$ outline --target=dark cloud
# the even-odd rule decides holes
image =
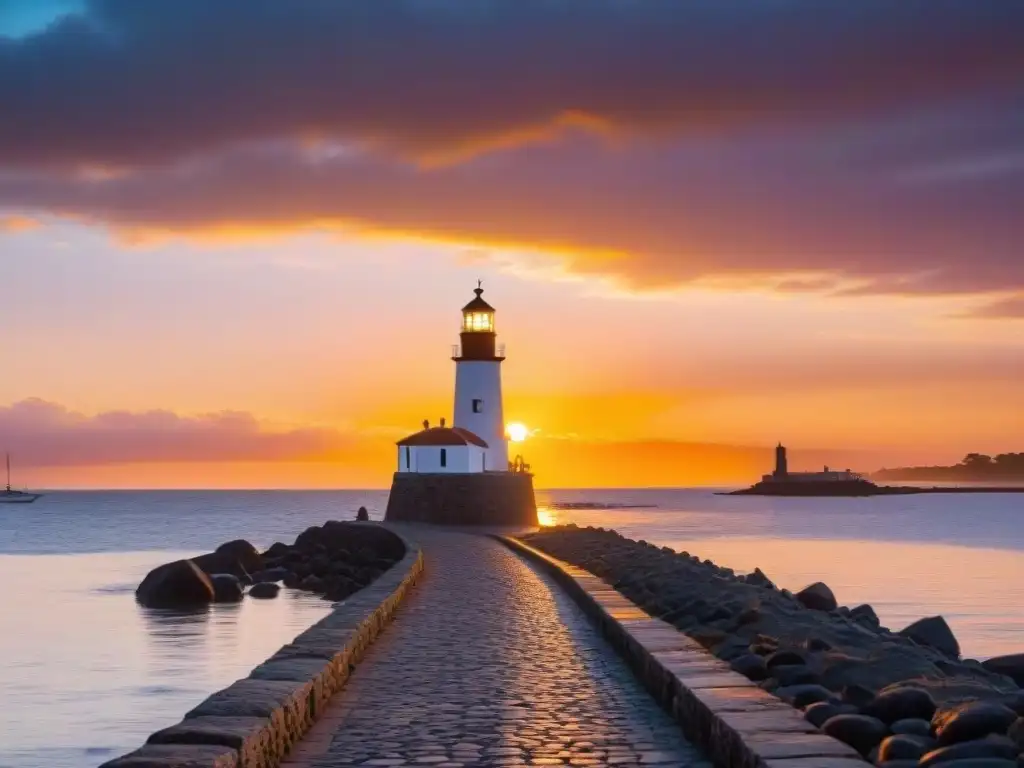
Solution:
[[[152,169],[102,181],[39,176],[0,177],[0,205],[17,203],[128,228],[187,231],[219,226],[299,227],[329,222],[479,245],[510,245],[558,250],[568,267],[579,273],[617,276],[636,286],[663,286],[704,279],[741,282],[782,280],[782,289],[855,292],[942,293],[1001,291],[1024,284],[1019,211],[1024,205],[1024,179],[1000,177],[964,190],[963,186],[904,184],[874,149],[853,151],[849,142],[826,144],[796,140],[768,142],[706,142],[696,146],[635,148],[628,152],[611,151],[596,141],[582,140],[556,146],[527,148],[427,171],[396,161],[361,154],[312,159],[293,147],[273,146],[228,152],[183,166]]]
[[[1024,4],[993,0],[768,0],[559,0],[378,0],[362,3],[327,0],[92,0],[84,14],[67,17],[36,36],[0,40],[0,206],[61,213],[124,228],[195,230],[219,225],[297,227],[325,221],[480,245],[497,244],[557,250],[575,272],[617,276],[634,285],[671,285],[700,279],[776,282],[782,290],[870,293],[1003,292],[1024,287],[1023,226],[1018,220],[1024,201]],[[432,164],[421,161],[455,156],[460,162]]]
[[[252,415],[239,412],[224,412],[195,417],[181,416],[169,411],[130,412],[115,411],[89,416],[71,411],[61,405],[37,399],[30,399],[0,408],[0,444],[15,447],[21,466],[72,466],[151,462],[233,462],[295,460],[324,457],[348,444],[344,436],[328,430],[305,429],[288,431],[264,431]]]
[[[154,162],[246,141],[321,136],[419,154],[442,153],[538,131],[579,115],[620,130],[676,131],[747,127],[773,121],[815,121],[946,102],[982,94],[1018,93],[1024,73],[1024,4],[999,0],[861,0],[825,4],[817,0],[646,0],[637,3],[618,0],[378,0],[360,3],[329,0],[92,0],[83,15],[68,16],[37,36],[0,40],[0,164],[24,166],[88,163],[117,166]]]

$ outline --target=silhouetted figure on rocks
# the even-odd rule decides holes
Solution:
[[[357,510],[356,521],[369,521],[368,513],[367,509],[363,505]]]

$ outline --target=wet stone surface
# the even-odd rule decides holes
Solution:
[[[450,768],[461,766],[676,766],[680,768],[712,768],[697,747],[685,741],[677,724],[655,703],[569,597],[560,588],[500,544],[479,535],[416,528],[410,534],[421,543],[426,560],[425,575],[327,711],[284,765],[323,768],[359,765],[389,767],[412,766]]]

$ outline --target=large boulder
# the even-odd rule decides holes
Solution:
[[[320,548],[326,548],[326,535],[323,527],[314,525],[309,527],[299,534],[296,539],[294,544],[294,548],[303,552],[310,552]]]
[[[1010,677],[1019,686],[1024,687],[1024,653],[995,657],[981,662],[982,667],[988,671]]]
[[[237,577],[231,574],[213,574],[208,577],[213,585],[215,602],[237,602],[243,599],[244,592],[243,585]]]
[[[1004,735],[1018,718],[1015,712],[1001,704],[994,702],[975,701],[963,704],[936,714],[932,722],[939,745],[946,746],[957,743],[980,739],[991,734]]]
[[[827,585],[822,582],[817,582],[806,587],[795,595],[796,599],[803,605],[809,609],[823,611],[830,611],[835,610],[838,606],[837,601],[832,591]]]
[[[952,658],[958,658],[960,654],[960,647],[955,636],[945,620],[942,616],[934,616],[918,620],[899,632],[900,635],[908,638],[919,644],[931,647]]]
[[[883,691],[864,707],[864,713],[876,717],[883,722],[889,724],[902,720],[913,719],[930,721],[936,712],[936,704],[928,691],[912,687],[904,687]]]
[[[249,573],[262,569],[263,565],[261,556],[256,548],[249,541],[242,539],[237,539],[225,543],[221,545],[215,550],[215,554],[229,555],[239,562]]]
[[[821,728],[825,722],[834,717],[841,714],[849,714],[844,712],[841,705],[826,701],[820,701],[807,706],[804,712],[804,719],[816,727]]]
[[[1001,765],[996,761],[1004,760],[1008,766],[1013,766],[1018,753],[1015,744],[1005,736],[988,736],[987,738],[958,743],[950,746],[940,747],[922,756],[918,764],[922,768],[929,768],[946,764],[953,766],[975,767],[975,766],[987,768]],[[981,762],[984,758],[993,762]]]
[[[789,703],[795,708],[802,709],[816,702],[822,702],[835,701],[834,693],[820,685],[812,684],[804,684],[788,687],[778,688],[774,693],[779,698]]]
[[[277,559],[286,555],[291,551],[291,547],[281,542],[274,542],[262,555],[263,559]]]
[[[879,746],[878,757],[878,762],[883,764],[889,761],[911,759],[918,760],[925,754],[935,748],[936,744],[935,740],[929,737],[917,735],[897,734],[885,738]]]
[[[733,670],[753,681],[760,681],[765,679],[768,675],[764,658],[755,654],[746,653],[731,660],[730,665]]]
[[[277,597],[280,590],[280,586],[272,582],[260,582],[252,586],[248,593],[250,597],[258,599],[271,599]]]
[[[234,575],[244,583],[251,583],[251,577],[249,572],[240,560],[238,560],[232,552],[212,552],[192,558],[193,563],[208,575],[226,573]]]
[[[356,521],[369,521],[368,511],[365,506],[360,506],[357,512],[356,517]]]
[[[190,560],[179,560],[161,566],[149,572],[135,592],[137,601],[144,606],[158,608],[187,608],[207,605],[215,600],[215,590],[208,576]]]
[[[850,609],[850,617],[859,622],[875,628],[880,627],[880,622],[878,617],[871,605],[863,604]]]
[[[888,727],[876,718],[857,714],[842,714],[831,718],[822,725],[821,729],[824,733],[849,745],[863,755],[868,755],[888,734]]]

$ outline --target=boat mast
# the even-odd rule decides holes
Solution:
[[[7,481],[6,488],[7,492],[11,492],[11,485],[10,478],[11,480],[10,459],[10,455],[8,452],[6,455]]]

